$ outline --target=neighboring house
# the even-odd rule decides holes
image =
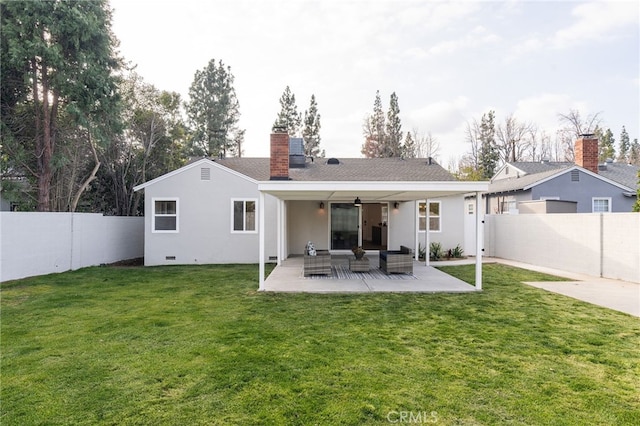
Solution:
[[[486,214],[526,213],[536,211],[531,208],[532,202],[550,200],[541,212],[575,212],[579,213],[602,212],[631,212],[637,196],[637,179],[638,167],[609,161],[604,164],[598,164],[598,139],[586,135],[576,140],[576,163],[558,162],[521,162],[507,163],[501,167],[492,179],[486,196]]]
[[[317,249],[328,249],[335,253],[349,253],[352,247],[361,245],[368,251],[396,249],[403,245],[413,248],[416,253],[419,246],[426,247],[430,241],[440,241],[446,250],[459,244],[464,247],[464,195],[472,192],[477,194],[488,189],[488,182],[460,182],[433,160],[392,158],[308,159],[300,155],[302,139],[289,138],[286,133],[273,133],[271,137],[270,158],[255,158],[201,159],[136,187],[136,191],[145,189],[145,265],[225,263],[259,263],[261,287],[264,279],[264,262],[268,259],[279,262],[291,255],[302,254],[307,241],[313,241]]]

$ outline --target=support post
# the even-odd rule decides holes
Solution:
[[[426,218],[425,222],[425,266],[430,266],[430,217],[429,200],[425,199]]]
[[[281,266],[282,242],[283,238],[282,237],[283,228],[282,225],[282,216],[283,212],[282,207],[282,200],[278,199],[277,200],[276,210],[277,224],[277,266]]]
[[[259,290],[264,292],[265,270],[265,197],[264,193],[260,190],[259,197]]]
[[[475,231],[476,241],[476,254],[475,277],[475,286],[476,290],[482,290],[482,267],[483,241],[483,221],[484,213],[481,209],[482,202],[482,195],[480,192],[476,192],[476,201],[475,205],[476,217]]]

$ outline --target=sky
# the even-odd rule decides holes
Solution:
[[[584,116],[599,114],[602,127],[611,129],[617,142],[623,125],[632,139],[640,137],[640,7],[638,1],[530,1],[525,1],[299,0],[228,0],[216,1],[192,0],[110,0],[113,11],[112,30],[120,42],[120,53],[147,82],[162,90],[179,92],[185,101],[195,73],[213,59],[231,67],[236,94],[240,104],[240,128],[245,129],[244,156],[266,158],[269,154],[269,133],[280,109],[279,100],[287,85],[293,90],[300,113],[308,109],[311,95],[315,94],[321,119],[321,147],[328,157],[361,157],[364,119],[372,112],[377,89],[386,112],[392,92],[398,96],[403,132],[431,133],[438,143],[437,161],[446,166],[470,150],[465,134],[467,125],[493,109],[499,125],[511,114],[520,122],[533,123],[552,136],[562,127],[557,114],[577,110]]]

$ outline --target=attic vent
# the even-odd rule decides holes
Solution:
[[[579,180],[579,171],[577,170],[572,170],[571,173],[571,181],[574,182],[578,182]]]
[[[337,165],[341,163],[340,162],[338,159],[334,158],[329,158],[327,162],[327,164]]]
[[[201,180],[210,180],[210,168],[201,168]]]

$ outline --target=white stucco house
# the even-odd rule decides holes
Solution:
[[[145,265],[232,263],[260,263],[260,286],[264,283],[264,265],[266,261],[279,262],[291,255],[302,254],[307,241],[313,241],[317,249],[327,249],[336,254],[349,253],[353,246],[362,246],[368,251],[399,249],[400,245],[412,248],[417,257],[419,247],[428,247],[430,241],[439,241],[446,250],[459,245],[465,248],[465,194],[487,191],[488,182],[460,182],[432,159],[377,158],[311,159],[302,156],[302,139],[291,138],[285,133],[273,133],[271,137],[270,158],[235,158],[217,159],[203,158],[134,188],[145,191]],[[482,238],[474,238],[481,250]]]

